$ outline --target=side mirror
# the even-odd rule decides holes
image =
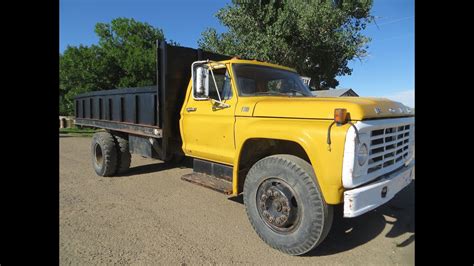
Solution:
[[[209,70],[207,66],[200,64],[202,65],[193,66],[193,82],[192,87],[193,97],[196,99],[200,99],[205,100],[209,99]]]

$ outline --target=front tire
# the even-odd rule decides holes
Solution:
[[[98,132],[93,135],[91,148],[92,158],[92,162],[94,169],[99,176],[113,176],[117,169],[117,151],[114,139],[110,133],[106,132]]]
[[[276,249],[291,255],[299,255],[307,253],[319,245],[326,237],[331,227],[333,215],[332,207],[325,202],[313,170],[310,164],[302,159],[292,155],[280,154],[264,158],[254,164],[247,175],[244,185],[244,199],[247,215],[255,231],[264,242]]]

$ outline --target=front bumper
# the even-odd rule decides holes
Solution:
[[[387,174],[377,181],[354,189],[348,190],[344,192],[344,217],[355,217],[374,209],[387,202],[391,199],[400,191],[405,187],[410,184],[413,179],[413,174],[414,160],[408,165],[403,167],[391,173]]]

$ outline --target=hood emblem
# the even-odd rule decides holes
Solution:
[[[376,114],[380,114],[381,112],[381,108],[377,107],[375,107],[374,110]]]

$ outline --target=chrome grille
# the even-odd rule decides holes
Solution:
[[[411,124],[404,125],[399,125],[391,127],[381,128],[370,131],[369,159],[368,164],[367,174],[371,174],[386,168],[392,168],[403,163],[408,157],[409,146],[410,130]]]

